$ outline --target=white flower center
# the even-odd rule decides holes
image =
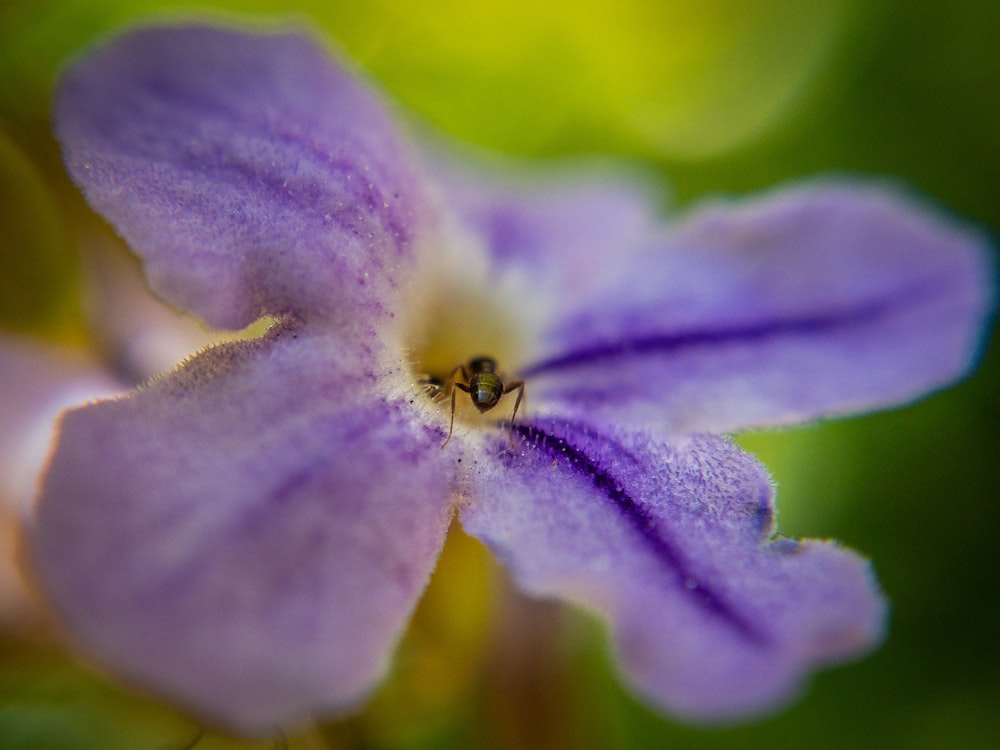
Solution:
[[[409,289],[401,327],[402,341],[410,360],[410,372],[416,383],[430,383],[448,387],[445,391],[432,387],[425,389],[428,399],[449,421],[451,416],[451,386],[456,379],[468,385],[457,370],[480,356],[495,360],[497,372],[501,380],[517,381],[517,373],[510,369],[513,363],[518,362],[532,333],[515,297],[504,293],[505,279],[491,278],[491,271],[485,251],[475,239],[453,230],[443,240],[422,254],[427,261],[420,267]],[[469,393],[459,389],[455,395],[455,429],[471,425],[491,425],[500,419],[509,418],[505,405],[510,399],[512,409],[513,397],[505,396],[498,409],[481,414],[474,406]]]

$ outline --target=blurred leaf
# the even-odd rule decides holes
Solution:
[[[75,307],[76,264],[66,240],[66,233],[60,216],[44,182],[32,163],[4,133],[0,130],[0,270],[0,327],[23,331],[45,331],[66,323]]]

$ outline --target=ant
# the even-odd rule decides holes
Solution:
[[[510,421],[511,441],[514,421],[524,395],[524,382],[520,380],[504,383],[497,371],[497,362],[490,357],[478,356],[469,360],[467,364],[457,366],[441,386],[438,398],[445,398],[450,391],[451,398],[451,420],[448,435],[441,448],[449,442],[453,432],[457,391],[460,390],[470,395],[472,403],[480,413],[484,413],[495,407],[505,394],[518,390]]]

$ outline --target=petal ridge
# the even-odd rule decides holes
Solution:
[[[546,429],[536,423],[531,425],[519,424],[513,429],[536,450],[558,461],[567,461],[574,471],[590,480],[594,486],[617,510],[650,551],[679,582],[690,597],[701,607],[727,623],[742,636],[763,646],[769,640],[767,636],[735,610],[711,584],[700,579],[664,528],[657,523],[649,508],[640,504],[611,467],[603,466],[596,459],[574,444],[571,437],[560,437],[553,428]],[[627,460],[637,467],[640,461],[619,444],[607,447],[623,460]],[[602,442],[610,442],[609,438],[594,433],[590,438]],[[771,518],[768,506],[764,514]]]
[[[499,447],[495,465],[482,462],[470,480],[468,502],[460,508],[465,531],[486,543],[509,569],[518,585],[531,595],[561,598],[603,615],[610,625],[623,676],[642,696],[679,717],[694,722],[726,721],[765,713],[794,698],[814,669],[863,654],[881,640],[886,609],[866,560],[833,543],[774,537],[773,486],[762,465],[725,438],[697,434],[668,442],[591,423],[541,417],[521,424],[514,452]],[[664,555],[657,537],[670,540],[683,560],[682,576]],[[642,524],[656,527],[651,535]]]
[[[982,346],[982,333],[992,308],[992,270],[986,238],[892,191],[874,186],[818,182],[779,189],[769,196],[734,204],[712,203],[661,234],[624,265],[585,306],[569,312],[542,334],[544,356],[518,370],[532,379],[533,401],[548,413],[669,434],[734,431],[791,424],[907,403],[967,373]]]
[[[893,313],[908,304],[922,304],[932,297],[933,280],[928,280],[926,284],[915,285],[909,289],[897,293],[892,298],[860,303],[853,307],[824,313],[817,313],[797,318],[777,318],[726,327],[656,333],[596,342],[586,348],[573,349],[533,363],[523,368],[522,374],[526,377],[554,374],[589,365],[613,363],[620,364],[631,357],[667,355],[686,348],[757,341],[785,335],[792,336],[835,332],[838,328],[862,325]]]

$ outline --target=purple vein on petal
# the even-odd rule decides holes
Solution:
[[[705,346],[752,342],[785,335],[800,336],[817,335],[874,322],[881,318],[898,312],[908,305],[917,306],[933,295],[929,283],[902,291],[892,297],[857,306],[851,309],[822,314],[761,321],[750,325],[652,334],[621,338],[571,350],[519,369],[520,374],[527,378],[567,369],[637,356],[667,354],[684,349]]]
[[[567,440],[533,425],[515,424],[513,429],[518,435],[552,458],[567,461],[574,471],[590,480],[596,489],[607,497],[641,538],[648,549],[663,565],[672,571],[680,587],[692,597],[700,607],[726,622],[751,643],[762,646],[767,645],[769,638],[744,618],[716,591],[692,572],[678,549],[659,529],[655,519],[635,500],[622,483],[609,471]]]

